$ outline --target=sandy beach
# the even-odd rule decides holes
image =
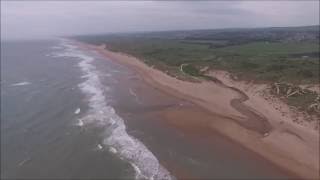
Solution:
[[[202,81],[198,83],[178,80],[158,70],[148,66],[138,59],[134,57],[121,53],[109,51],[103,46],[97,46],[80,43],[82,47],[96,51],[109,59],[130,67],[140,74],[145,82],[151,86],[161,91],[171,95],[191,102],[197,105],[211,115],[205,118],[197,116],[197,112],[173,110],[168,110],[161,113],[168,121],[168,123],[181,128],[188,129],[192,132],[212,131],[223,135],[271,162],[275,165],[300,177],[306,178],[319,179],[319,135],[317,131],[308,126],[303,126],[293,122],[291,118],[285,115],[273,106],[264,98],[258,95],[256,91],[259,87],[250,90],[242,83],[233,82],[224,72],[210,72],[219,80],[218,82],[208,81]],[[179,121],[185,116],[193,116],[187,121]]]

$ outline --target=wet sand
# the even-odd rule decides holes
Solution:
[[[242,104],[248,100],[248,95],[239,93],[236,89],[229,87],[222,86],[218,83],[210,82],[194,83],[181,81],[171,77],[158,70],[149,67],[137,59],[124,54],[111,52],[101,47],[85,45],[88,48],[93,49],[110,59],[134,69],[143,79],[147,83],[156,89],[184,100],[189,101],[204,109],[209,115],[203,116],[200,112],[189,109],[181,110],[176,110],[172,107],[168,110],[158,112],[157,116],[165,118],[168,124],[188,132],[193,135],[206,137],[207,133],[211,133],[220,134],[234,141],[255,153],[274,164],[286,171],[294,172],[297,176],[307,178],[318,178],[319,163],[318,162],[319,155],[318,142],[318,136],[311,134],[300,128],[294,127],[290,124],[286,124],[279,128],[278,119],[275,118],[268,114],[263,113],[256,107]],[[292,131],[295,135],[298,131],[299,136],[292,136]],[[302,143],[301,139],[305,140]]]
[[[247,94],[235,87],[226,85],[221,81],[215,77],[211,77],[211,81],[212,81],[218,85],[224,87],[228,89],[230,89],[239,94],[239,97],[235,98],[230,101],[230,105],[239,112],[248,118],[246,120],[242,122],[236,121],[234,122],[238,122],[239,125],[244,127],[244,128],[252,130],[257,132],[264,136],[270,135],[269,134],[272,129],[272,127],[270,123],[267,118],[260,113],[259,113],[249,106],[248,106],[243,102],[245,102],[250,99],[249,98]]]
[[[273,165],[269,162],[229,139],[214,131],[207,124],[215,118],[220,118],[214,116],[209,112],[188,101],[178,98],[152,87],[144,82],[141,76],[135,73],[116,77],[117,81],[122,83],[116,84],[116,93],[113,97],[118,101],[112,105],[120,116],[125,120],[128,133],[142,141],[156,156],[164,167],[169,170],[172,174],[179,179],[202,178],[212,179],[213,178],[261,178],[266,177],[270,178],[281,177],[295,177],[295,176]],[[234,173],[229,173],[231,168]]]

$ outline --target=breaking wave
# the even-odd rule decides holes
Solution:
[[[20,86],[29,85],[32,83],[25,81],[23,82],[22,82],[11,84],[11,86]]]
[[[91,56],[80,50],[69,42],[64,40],[61,45],[64,47],[64,52],[57,53],[53,56],[58,57],[65,56],[80,59],[78,65],[81,69],[83,73],[83,79],[86,79],[78,86],[87,97],[89,102],[89,109],[81,119],[79,119],[79,124],[84,125],[89,124],[93,124],[105,127],[103,144],[98,147],[101,148],[106,148],[112,153],[131,164],[136,174],[135,179],[174,179],[170,174],[159,162],[152,152],[142,143],[137,139],[127,134],[125,124],[122,118],[117,115],[113,107],[108,105],[107,96],[104,91],[107,90],[105,86],[101,84],[99,77],[99,73],[96,68],[92,63],[95,59]]]

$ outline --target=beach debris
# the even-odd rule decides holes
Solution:
[[[302,88],[301,86],[292,84],[290,83],[278,82],[271,85],[271,93],[272,93],[278,96],[282,99],[287,99],[285,100],[292,99],[298,99],[294,101],[298,101],[299,99],[308,98],[310,99],[308,103],[303,105],[297,109],[303,109],[308,111],[309,112],[318,113],[319,115],[320,111],[320,94],[314,91],[308,90],[310,89]],[[313,98],[314,97],[316,98],[313,100],[309,98]]]
[[[297,90],[287,95],[286,97],[289,97],[298,93],[299,93],[299,90]]]
[[[276,88],[276,93],[279,94],[280,92],[279,84],[278,83],[274,83],[274,87]]]
[[[320,113],[320,94],[318,94],[318,95],[312,104],[309,105],[308,110],[314,111],[318,113]]]
[[[272,84],[271,89],[271,91],[275,94],[287,97],[287,98],[296,95],[302,95],[308,93],[309,91],[298,86],[294,85],[290,83],[281,83],[277,82],[277,83]]]
[[[319,110],[319,103],[314,103],[312,104],[307,108],[312,109]]]
[[[286,93],[287,97],[289,96],[292,91],[292,87],[289,87],[289,88]]]

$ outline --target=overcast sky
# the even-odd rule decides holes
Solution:
[[[1,1],[1,39],[14,38],[44,38],[52,36],[70,35],[77,34],[89,34],[115,32],[164,30],[191,29],[219,28],[238,27],[251,27],[284,26],[319,25],[319,1],[231,1],[227,2],[213,1],[204,1],[200,2],[192,1],[132,1],[128,2],[124,1],[96,1],[92,2],[86,1],[78,1],[74,2],[70,1],[45,1],[41,2],[37,1]]]

